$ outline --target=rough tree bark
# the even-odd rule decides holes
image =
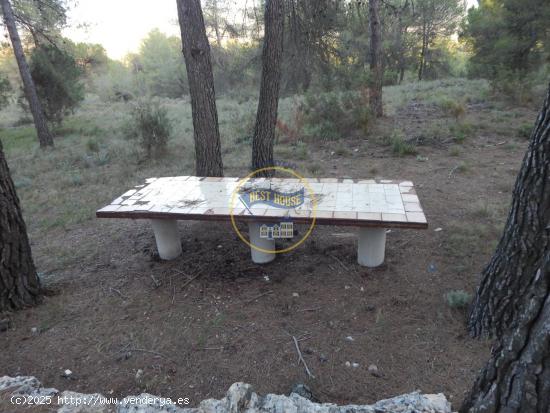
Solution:
[[[426,24],[424,23],[423,22],[422,31],[422,44],[419,63],[418,75],[418,79],[420,82],[423,78],[425,66],[427,49],[428,45]]]
[[[211,60],[210,47],[207,37],[200,0],[177,0],[178,17],[181,33],[183,54],[185,59],[188,78],[191,101],[194,132],[196,171],[196,176],[223,176],[223,168],[218,120],[215,97],[214,83]]]
[[[379,15],[379,0],[369,0],[370,41],[370,67],[372,79],[371,81],[370,96],[370,103],[371,109],[375,116],[379,117],[383,116],[382,90],[383,80],[382,58],[381,49],[382,45],[381,32],[381,27]]]
[[[516,316],[520,311],[534,281],[534,275],[540,266],[543,255],[549,248],[550,218],[550,88],[531,135],[531,140],[515,185],[511,207],[502,237],[490,262],[483,272],[469,316],[468,329],[472,336],[493,335],[500,337],[508,329],[516,327],[518,322]]]
[[[16,310],[37,304],[40,297],[40,284],[32,258],[31,251],[27,235],[26,228],[22,215],[19,202],[0,142],[0,311]]]
[[[518,327],[505,335],[500,342],[493,350],[491,358],[480,374],[462,406],[460,413],[494,412],[519,413],[550,413],[550,251],[547,247],[544,251],[545,257],[539,269],[532,273],[528,296],[522,296],[526,301],[521,312],[517,315]],[[537,246],[536,249],[543,250]]]
[[[23,50],[20,38],[18,33],[12,8],[9,0],[0,0],[4,22],[7,28],[19,70],[23,85],[24,92],[32,114],[39,142],[41,147],[53,146],[53,139],[47,125],[42,106],[38,98],[35,86]]]
[[[273,148],[275,136],[275,130],[278,113],[278,104],[281,79],[281,73],[283,49],[284,21],[284,0],[266,0],[265,7],[265,30],[262,57],[262,74],[259,101],[255,126],[252,145],[252,170],[273,166]],[[267,171],[263,173],[259,173],[258,176],[269,176],[271,171]]]

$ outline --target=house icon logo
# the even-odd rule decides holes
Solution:
[[[262,224],[260,227],[260,238],[264,238],[272,240],[275,239],[286,239],[294,237],[294,231],[293,222],[289,221],[281,221],[283,222],[272,224]]]

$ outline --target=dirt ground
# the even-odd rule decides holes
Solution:
[[[393,230],[388,234],[386,263],[377,270],[357,266],[355,229],[351,227],[317,227],[304,245],[264,266],[252,264],[248,247],[240,241],[228,223],[180,222],[184,255],[173,262],[160,262],[156,257],[152,230],[146,221],[94,220],[65,232],[60,229],[47,235],[31,234],[35,258],[48,292],[42,305],[11,315],[12,328],[0,335],[0,374],[37,376],[46,386],[116,396],[146,392],[171,398],[190,397],[192,406],[209,397],[220,398],[235,380],[251,383],[259,393],[288,393],[294,383],[307,383],[321,401],[339,403],[366,403],[412,391],[444,392],[457,407],[489,354],[490,342],[470,339],[465,329],[465,310],[450,308],[443,296],[452,289],[474,293],[479,274],[490,255],[504,221],[514,181],[528,141],[501,135],[495,130],[479,130],[452,152],[453,141],[432,143],[422,137],[422,123],[442,117],[433,107],[412,102],[399,116],[383,118],[372,137],[398,124],[409,138],[415,138],[421,156],[396,157],[388,147],[373,139],[350,138],[343,144],[351,150],[345,155],[334,154],[330,143],[309,146],[312,159],[324,166],[317,176],[333,177],[413,179],[430,225],[429,230]],[[77,264],[62,268],[48,252],[51,245],[63,245],[67,254],[84,249],[87,257]],[[308,378],[298,358],[291,336],[295,336],[314,378]],[[472,120],[489,117],[489,108],[468,107]],[[537,113],[526,109],[517,119],[532,122]],[[375,364],[379,373],[372,376],[367,367]],[[62,375],[65,368],[74,372],[68,379]],[[359,367],[347,367],[345,362],[358,363]],[[100,199],[98,208],[111,200]]]

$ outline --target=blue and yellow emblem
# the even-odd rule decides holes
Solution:
[[[243,203],[248,207],[250,207],[255,204],[262,203],[275,207],[285,209],[293,209],[301,206],[304,202],[304,188],[303,188],[295,192],[290,193],[282,192],[272,189],[248,189],[240,193],[240,197]]]

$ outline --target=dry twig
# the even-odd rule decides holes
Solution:
[[[248,300],[243,303],[245,304],[249,304],[258,299],[266,295],[272,294],[274,292],[271,290],[268,291],[263,293],[258,295],[258,296],[253,297],[253,298]]]
[[[121,299],[125,300],[129,297],[127,297],[123,294],[118,289],[111,287],[110,286],[110,291],[116,293]]]
[[[292,336],[295,346],[296,349],[300,360],[304,366],[309,378],[315,379],[315,377],[310,371],[303,357],[299,347],[298,341],[295,336]]]

